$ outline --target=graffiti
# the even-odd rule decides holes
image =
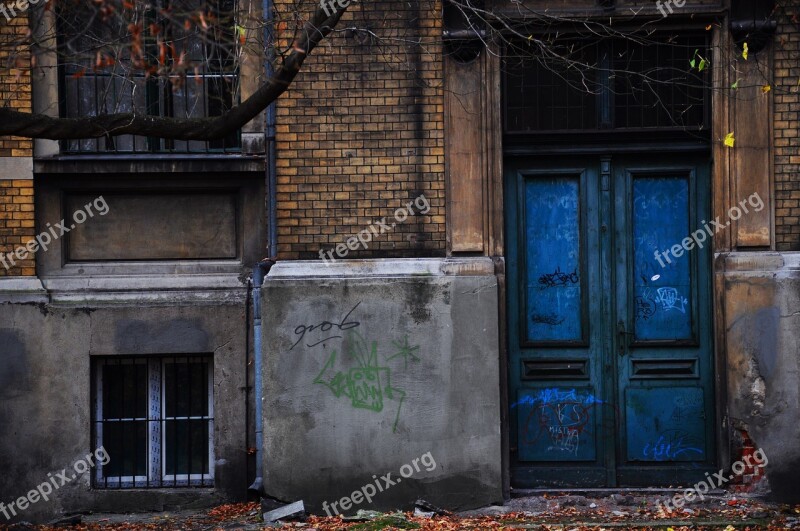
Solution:
[[[342,350],[347,360],[355,360],[357,366],[341,370],[336,370],[337,350],[332,352],[323,368],[312,383],[327,387],[337,399],[342,396],[349,398],[352,408],[380,412],[385,409],[387,401],[397,402],[397,406],[392,431],[396,432],[402,407],[406,394],[404,390],[392,385],[392,373],[391,368],[379,365],[378,356],[378,341],[369,342],[356,332],[348,332]],[[409,345],[407,335],[402,343],[398,341],[392,342],[399,351],[386,358],[387,362],[399,357],[404,358],[406,369],[409,359],[415,363],[421,360],[414,353],[419,347]]]
[[[591,429],[591,411],[594,406],[604,402],[590,393],[581,396],[575,389],[564,390],[556,388],[540,389],[537,394],[525,396],[510,407],[526,405],[531,407],[523,426],[524,433],[523,442],[527,444],[536,444],[543,441],[547,444],[546,451],[562,452],[577,455],[580,448],[581,435]]]
[[[558,314],[552,313],[547,315],[541,314],[532,315],[531,319],[533,323],[555,326],[562,324],[565,320],[565,318],[559,318]]]
[[[557,267],[556,271],[550,274],[541,275],[538,280],[538,283],[546,288],[567,286],[570,284],[578,284],[579,278],[576,267],[571,274],[561,272],[560,267]]]
[[[568,428],[561,426],[550,426],[548,429],[552,443],[546,450],[555,450],[570,453],[577,456],[580,444],[580,430],[573,428]]]
[[[655,303],[651,300],[646,298],[647,294],[644,296],[635,296],[635,310],[636,320],[644,320],[646,321],[655,314],[657,307]]]
[[[510,406],[512,408],[524,405],[547,404],[567,401],[580,403],[588,405],[599,404],[605,403],[590,393],[580,398],[575,389],[564,390],[557,388],[546,388],[540,390],[536,396],[527,395]]]
[[[689,453],[697,453],[703,456],[704,450],[695,446],[695,440],[685,432],[678,430],[669,430],[660,434],[658,438],[655,442],[647,443],[643,449],[643,457],[658,461],[671,461]]]
[[[297,326],[294,330],[294,334],[300,336],[289,350],[293,350],[305,337],[306,333],[318,330],[324,333],[327,333],[332,330],[341,331],[345,331],[360,326],[360,322],[354,321],[350,322],[346,321],[360,304],[359,301],[338,323],[326,321],[310,326],[302,325]],[[331,335],[312,343],[304,345],[310,348],[318,345],[332,339],[344,337],[340,335]]]
[[[411,347],[408,342],[408,337],[405,335],[403,342],[396,341],[392,341],[394,347],[398,349],[398,352],[390,357],[388,357],[386,361],[390,361],[398,357],[402,357],[404,361],[404,369],[407,369],[409,358],[413,361],[420,361],[420,358],[413,353],[419,349],[419,346],[415,346]]]
[[[662,304],[662,309],[666,311],[673,309],[685,313],[685,306],[688,302],[687,298],[680,296],[676,288],[668,287],[657,288],[657,295],[655,299],[656,302]]]

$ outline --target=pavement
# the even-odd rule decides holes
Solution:
[[[738,531],[800,529],[800,506],[789,506],[772,503],[757,495],[714,491],[688,501],[681,507],[665,506],[664,502],[684,491],[679,490],[657,489],[619,490],[592,489],[580,491],[519,491],[505,504],[452,514],[433,514],[419,507],[413,512],[382,513],[362,511],[359,518],[323,517],[307,516],[292,521],[262,522],[260,505],[256,503],[230,504],[204,510],[126,514],[89,514],[73,515],[44,526],[20,524],[0,528],[16,531],[48,531],[56,529],[127,531],[140,530],[188,530],[192,531],[290,529],[309,531],[405,529],[441,530],[525,529],[570,531],[631,529],[676,531],[687,530],[711,530]]]

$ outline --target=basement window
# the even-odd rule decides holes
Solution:
[[[172,357],[111,357],[97,359],[93,365],[93,437],[96,448],[103,447],[111,459],[106,465],[98,465],[94,475],[94,487],[112,489],[161,487],[213,487],[213,363],[209,356]]]

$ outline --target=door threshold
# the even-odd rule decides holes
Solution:
[[[626,488],[622,487],[606,488],[562,488],[564,489],[552,488],[514,489],[513,486],[510,493],[512,498],[517,498],[550,494],[592,495],[629,494],[657,494],[678,493],[685,492],[687,488],[638,487]],[[705,496],[723,496],[728,492],[721,489],[711,489]]]

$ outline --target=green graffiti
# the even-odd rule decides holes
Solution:
[[[313,383],[326,386],[336,398],[343,396],[348,397],[353,408],[380,412],[384,410],[387,401],[398,402],[392,431],[396,432],[402,406],[407,393],[402,389],[395,387],[391,384],[392,372],[390,367],[379,366],[378,355],[378,341],[369,342],[356,332],[349,332],[342,345],[343,363],[353,359],[357,366],[341,370],[336,369],[337,351],[333,351]],[[401,358],[405,361],[403,370],[407,370],[409,360],[416,362],[421,360],[415,353],[420,346],[410,346],[406,335],[402,341],[392,341],[397,352],[385,358],[387,362],[397,358]]]

